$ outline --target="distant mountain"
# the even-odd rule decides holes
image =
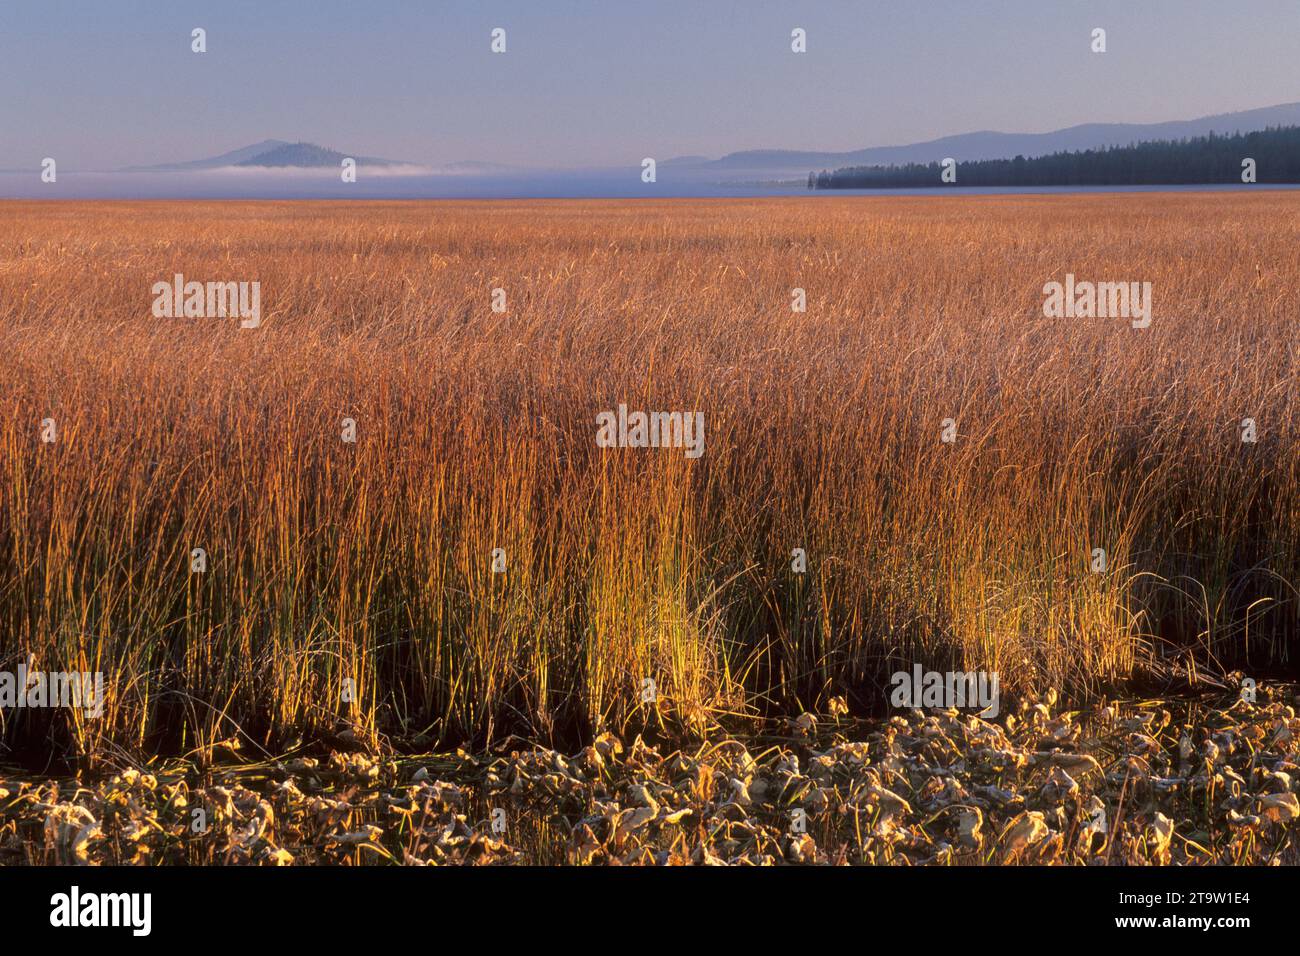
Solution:
[[[845,167],[936,162],[951,156],[961,162],[1010,158],[1020,155],[1029,158],[1060,152],[1130,145],[1141,141],[1182,139],[1206,135],[1211,132],[1229,134],[1300,124],[1300,102],[1204,117],[1198,119],[1147,124],[1086,124],[1044,133],[1010,133],[984,131],[961,134],[909,145],[876,147],[846,152],[779,150],[755,150],[736,152],[694,168],[723,173],[806,174],[810,171]]]
[[[338,167],[348,155],[319,145],[303,142],[293,143],[276,139],[270,139],[209,158],[185,162],[139,167],[130,167],[130,171],[179,171],[213,169],[232,167],[316,168],[323,167]],[[359,166],[393,166],[406,165],[399,161],[351,155]]]
[[[301,142],[290,144],[284,144],[239,162],[235,165],[243,167],[337,167],[349,155],[311,143]],[[387,166],[404,165],[397,161],[369,157],[353,156],[358,166]]]
[[[261,142],[225,153],[214,157],[184,162],[153,165],[128,167],[130,171],[148,170],[152,171],[173,170],[195,170],[215,168],[237,165],[246,160],[290,144],[286,141],[275,139],[268,139]]]

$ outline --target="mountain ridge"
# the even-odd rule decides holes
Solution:
[[[1157,123],[1088,123],[1041,133],[1010,133],[988,130],[949,135],[931,140],[896,146],[879,146],[847,151],[759,149],[734,152],[696,167],[723,172],[747,171],[773,173],[791,173],[842,167],[936,162],[949,157],[962,161],[1013,158],[1018,154],[1030,158],[1055,152],[1121,146],[1151,139],[1177,139],[1217,133],[1252,132],[1279,125],[1300,125],[1300,101],[1253,109]]]
[[[394,160],[350,154],[304,141],[294,142],[276,139],[269,139],[224,153],[217,156],[183,162],[127,167],[125,171],[186,171],[207,170],[233,167],[254,168],[310,168],[337,167],[345,157],[355,158],[358,166],[391,166],[414,165]]]
[[[688,155],[663,160],[660,165],[688,176],[711,175],[807,176],[808,172],[858,166],[898,165],[937,162],[950,156],[960,162],[1045,156],[1052,153],[1131,145],[1144,140],[1172,140],[1218,133],[1256,132],[1269,127],[1300,125],[1300,101],[1272,106],[1157,123],[1087,123],[1040,133],[1014,133],[986,130],[954,134],[915,143],[840,151],[777,149],[769,148],[735,151],[718,158]],[[198,171],[235,167],[244,168],[307,169],[336,167],[349,155],[362,167],[424,167],[420,164],[345,153],[309,142],[268,139],[212,157],[182,162],[127,167],[125,172]],[[523,171],[518,167],[476,160],[426,167],[432,171],[473,175]]]

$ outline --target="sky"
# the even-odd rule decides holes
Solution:
[[[539,167],[635,164],[644,156],[720,155],[749,148],[840,150],[907,143],[981,129],[1036,133],[1088,122],[1157,122],[1300,101],[1300,0],[798,0],[524,0],[520,3],[473,0],[2,0],[0,15],[0,168],[33,168],[46,156],[58,157],[60,168],[103,169],[204,158],[268,138],[311,141],[349,153],[432,165],[473,160]],[[807,31],[807,53],[792,54],[790,32],[797,26]],[[191,53],[191,29],[207,30],[207,53]],[[1089,50],[1094,27],[1107,29],[1107,53]],[[490,31],[505,28],[507,53],[490,52]]]

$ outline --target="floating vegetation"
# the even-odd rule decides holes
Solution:
[[[1295,686],[1260,684],[1255,703],[1232,697],[1100,702],[1083,712],[1059,709],[1055,692],[1027,700],[994,722],[956,710],[909,710],[879,721],[848,721],[837,699],[823,712],[774,723],[755,736],[673,747],[603,733],[573,755],[512,740],[486,754],[453,753],[417,757],[336,752],[249,765],[226,762],[204,769],[182,762],[122,770],[99,779],[38,780],[0,775],[0,864],[378,864],[443,865],[533,863],[594,864],[1276,864],[1300,862],[1300,727]]]

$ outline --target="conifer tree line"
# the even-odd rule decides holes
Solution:
[[[1253,132],[1158,141],[1144,141],[1133,145],[1055,153],[1041,157],[1004,159],[958,162],[955,186],[1098,186],[1242,183],[1245,159],[1254,160],[1257,183],[1300,183],[1300,125]],[[808,189],[865,188],[909,188],[951,185],[942,181],[940,162],[882,166],[860,166],[809,174]]]

